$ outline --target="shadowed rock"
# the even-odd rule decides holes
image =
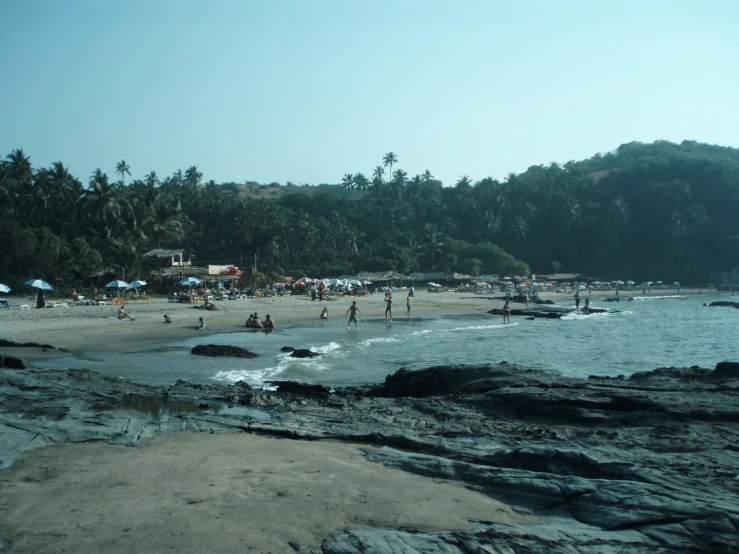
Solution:
[[[191,349],[191,353],[194,355],[214,357],[226,357],[249,358],[254,358],[260,355],[239,347],[227,345],[216,345],[210,344],[208,345],[197,345]]]
[[[4,367],[12,369],[27,369],[29,366],[27,362],[23,359],[12,356],[0,356],[0,367]]]
[[[283,393],[302,394],[314,395],[319,394],[326,395],[330,393],[330,389],[324,386],[315,384],[307,384],[294,381],[271,381],[270,384],[277,385],[277,392]]]
[[[285,346],[280,349],[281,352],[292,352],[296,349],[293,347],[289,346]]]
[[[297,358],[310,358],[320,356],[320,353],[312,351],[308,349],[295,349],[291,351],[290,357]]]

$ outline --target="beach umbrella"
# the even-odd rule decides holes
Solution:
[[[24,284],[32,287],[44,290],[52,291],[53,287],[47,282],[40,279],[33,279],[25,282]]]
[[[186,286],[190,287],[198,285],[201,281],[201,280],[194,277],[186,277],[179,282],[178,285],[182,286]]]
[[[356,280],[352,280],[348,283],[354,286],[361,286],[362,284],[360,281],[355,279]]]
[[[146,281],[137,280],[128,284],[126,288],[130,289],[134,289],[145,286],[148,284]]]
[[[130,286],[127,282],[120,280],[114,280],[107,284],[106,284],[104,288],[119,288],[117,289],[126,288]]]
[[[9,293],[12,289],[8,286],[4,284],[0,284],[0,292],[7,293]]]
[[[364,285],[371,285],[374,283],[371,281],[367,280],[363,280],[362,283]]]

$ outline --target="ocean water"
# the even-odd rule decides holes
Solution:
[[[739,361],[739,309],[724,307],[703,307],[704,303],[716,300],[739,300],[739,297],[694,295],[690,296],[646,296],[611,304],[595,298],[593,307],[607,308],[609,313],[588,315],[573,313],[560,320],[511,318],[511,324],[503,325],[501,316],[483,315],[428,318],[396,317],[392,324],[380,319],[360,318],[359,330],[346,330],[346,319],[315,320],[298,327],[280,328],[270,333],[250,331],[194,337],[181,342],[165,344],[143,351],[113,354],[72,355],[43,363],[43,367],[68,367],[87,368],[145,383],[166,384],[182,379],[204,383],[232,383],[242,380],[256,386],[266,386],[271,380],[294,380],[337,387],[381,382],[386,376],[400,368],[415,369],[444,364],[479,364],[505,361],[527,367],[583,377],[590,375],[617,376],[662,367],[713,366],[720,361]],[[191,346],[206,343],[239,345],[261,355],[255,359],[207,358],[190,355]],[[282,346],[309,348],[322,355],[309,359],[295,359],[279,351]]]

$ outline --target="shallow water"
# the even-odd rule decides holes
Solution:
[[[739,361],[739,309],[702,306],[714,300],[739,300],[735,297],[694,296],[635,297],[632,301],[611,303],[596,299],[592,306],[610,309],[609,313],[592,315],[570,314],[560,320],[513,318],[511,325],[503,325],[501,316],[483,315],[432,318],[397,318],[390,324],[381,319],[361,319],[359,331],[346,330],[346,320],[308,321],[305,327],[281,328],[271,333],[245,332],[196,337],[174,344],[166,344],[144,351],[119,354],[80,355],[53,360],[39,364],[44,367],[83,367],[145,383],[168,384],[180,379],[202,382],[232,383],[242,380],[254,385],[262,385],[271,380],[295,380],[332,386],[345,386],[380,382],[389,374],[402,367],[417,369],[434,365],[496,363],[502,361],[574,376],[629,374],[659,367],[695,365],[712,368],[719,360]],[[255,359],[207,358],[190,355],[191,346],[204,343],[229,344],[243,347],[261,355]],[[310,359],[294,359],[279,350],[284,346],[313,349],[323,355]]]

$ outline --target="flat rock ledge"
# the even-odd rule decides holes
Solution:
[[[441,366],[419,371],[398,371],[378,386],[328,391],[293,383],[282,385],[280,391],[257,390],[242,382],[234,385],[201,385],[180,381],[168,387],[147,386],[82,370],[0,369],[0,467],[5,467],[35,448],[54,443],[99,441],[134,446],[142,440],[167,431],[184,430],[212,432],[233,430],[298,440],[343,440],[366,445],[365,455],[371,461],[433,479],[459,483],[542,518],[536,525],[510,525],[479,521],[472,532],[429,533],[410,529],[348,529],[332,534],[310,552],[321,554],[396,553],[498,554],[735,553],[739,544],[739,384],[731,362],[716,368],[663,368],[626,378],[574,379],[506,364],[471,366]],[[4,536],[0,521],[0,544],[12,549],[12,537]],[[218,409],[224,405],[249,407],[231,411]]]

